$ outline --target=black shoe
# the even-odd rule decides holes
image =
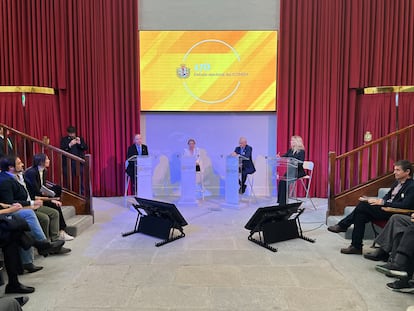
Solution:
[[[247,186],[246,185],[242,185],[241,190],[242,190],[242,194],[244,194],[246,190]]]
[[[34,287],[26,286],[22,284],[19,283],[14,285],[8,284],[6,285],[5,292],[7,294],[18,293],[25,294],[32,293],[36,290],[35,289]]]
[[[54,254],[58,252],[60,252],[59,251],[65,243],[65,241],[61,240],[55,240],[57,241],[50,242],[50,247],[41,251],[42,253],[45,257],[50,254]]]
[[[384,274],[387,276],[398,278],[407,278],[408,276],[407,270],[406,268],[399,265],[394,262],[387,262],[386,264],[382,265],[378,265],[374,268],[379,272]]]
[[[364,254],[364,258],[375,261],[382,261],[387,262],[389,257],[389,254],[381,248],[377,248],[375,251]]]
[[[386,286],[389,289],[393,291],[405,293],[414,293],[414,287],[410,282],[409,283],[407,278],[403,279],[397,280],[391,283],[387,283]]]
[[[55,242],[50,242],[46,240],[41,240],[43,241],[36,241],[33,245],[37,248],[39,255],[44,255],[42,256],[47,257],[49,253],[55,251],[60,248],[62,247],[62,246],[65,242],[61,240],[53,241]]]
[[[33,246],[38,250],[39,255],[44,255],[42,256],[47,257],[48,253],[48,249],[52,248],[51,247],[51,243],[50,242],[46,240],[41,240],[43,241],[35,241]]]
[[[362,253],[362,249],[354,247],[355,246],[351,245],[350,246],[346,248],[343,248],[339,251],[343,254],[356,254],[361,255]]]
[[[326,229],[328,229],[328,231],[336,233],[345,232],[347,231],[347,228],[344,228],[337,224],[336,225],[330,226]]]
[[[44,268],[40,266],[36,266],[32,263],[28,263],[30,264],[23,264],[23,266],[24,270],[25,270],[29,273],[33,273],[43,269]]]
[[[28,302],[29,298],[30,297],[24,296],[20,297],[15,297],[15,300],[20,304],[18,305],[23,306]]]
[[[71,252],[71,249],[63,247],[60,247],[60,248],[53,251],[49,252],[50,255],[56,255],[65,254]]]

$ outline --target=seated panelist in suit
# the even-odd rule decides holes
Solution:
[[[50,165],[50,161],[47,155],[43,153],[40,153],[33,156],[33,164],[30,168],[25,171],[24,175],[24,179],[31,198],[34,200],[37,199],[42,199],[44,205],[52,208],[59,213],[59,234],[61,240],[69,241],[75,239],[64,231],[67,226],[61,209],[62,203],[59,199],[61,195],[61,187],[57,185],[53,185],[51,189],[55,194],[54,198],[48,196],[48,195],[42,187],[46,188],[46,182],[47,172]]]
[[[239,193],[244,193],[246,189],[246,185],[245,184],[247,177],[248,174],[252,174],[256,171],[252,158],[252,152],[253,148],[251,146],[247,145],[247,139],[244,137],[240,137],[239,142],[239,146],[235,148],[234,152],[232,154],[233,156],[240,155],[247,158],[247,160],[242,160],[241,173],[241,179],[239,182],[240,186]]]
[[[142,138],[140,134],[136,134],[134,137],[132,145],[128,147],[127,154],[127,159],[128,159],[133,156],[146,155],[148,155],[148,149],[146,145],[142,143]],[[129,161],[128,164],[126,171],[132,182],[133,186],[135,182],[135,175],[134,177],[135,170],[134,165],[135,167],[135,162],[133,161]]]

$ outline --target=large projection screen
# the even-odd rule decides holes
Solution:
[[[276,111],[277,35],[277,31],[139,31],[140,53],[140,77],[141,111],[195,111],[199,112],[238,111]]]

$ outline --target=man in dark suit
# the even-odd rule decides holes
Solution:
[[[132,145],[128,147],[127,154],[127,160],[134,156],[147,155],[148,155],[148,149],[146,145],[142,143],[142,138],[140,134],[136,134],[134,137],[133,143]],[[132,189],[134,189],[135,183],[135,174],[136,176],[135,167],[136,160],[134,161],[128,161],[128,164],[126,170],[127,173],[130,178],[132,186]]]
[[[239,193],[243,194],[245,192],[246,188],[245,181],[246,183],[247,176],[248,174],[252,174],[256,171],[252,158],[252,147],[248,145],[247,144],[247,140],[244,136],[239,139],[239,146],[235,148],[234,152],[231,154],[235,155],[233,156],[240,155],[248,159],[246,160],[242,159],[241,166],[241,179],[239,182],[240,186]]]
[[[61,138],[60,147],[63,150],[70,153],[75,156],[82,158],[85,156],[85,152],[88,148],[87,144],[85,143],[84,139],[76,134],[76,128],[73,126],[69,126],[67,129],[67,136]],[[62,169],[64,178],[65,186],[69,185],[68,184],[67,165],[67,158],[63,156],[62,159],[62,165],[63,165]],[[72,180],[76,180],[76,164],[74,160],[71,161],[71,166]],[[81,181],[83,181],[83,166],[81,163],[80,168],[80,173]],[[81,191],[83,194],[83,182],[81,182]]]

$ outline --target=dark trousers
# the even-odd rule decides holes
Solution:
[[[347,228],[353,224],[354,224],[354,227],[352,235],[352,240],[351,244],[356,248],[361,249],[363,245],[362,243],[365,231],[365,224],[373,220],[388,220],[392,215],[392,213],[386,212],[381,209],[381,206],[370,205],[369,203],[365,202],[359,202],[353,212],[339,222],[338,225],[343,228]]]
[[[399,241],[395,241],[395,246],[397,242],[399,244],[396,248],[396,254],[401,254],[407,257],[408,263],[408,273],[410,278],[412,277],[414,269],[414,224],[409,226],[408,226],[401,235]]]
[[[285,206],[287,202],[287,191],[286,186],[287,188],[287,182],[284,180],[280,180],[278,186],[277,190],[278,194],[278,201],[279,205]]]
[[[45,200],[44,205],[49,207],[57,211],[59,215],[59,230],[63,230],[67,227],[63,214],[61,207],[57,205],[52,202],[48,201],[46,201]]]
[[[2,250],[3,248],[4,261],[7,272],[8,278],[8,283],[13,286],[14,285],[18,285],[18,273],[23,272],[23,268],[19,252],[19,246],[18,242],[20,238],[19,235],[22,233],[17,231],[18,232],[11,232],[8,242],[3,245]]]

